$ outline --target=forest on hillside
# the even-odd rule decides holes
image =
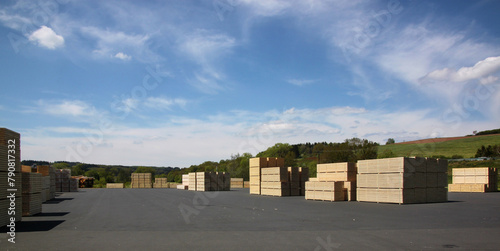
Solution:
[[[186,174],[190,172],[213,171],[229,172],[233,178],[234,177],[249,179],[249,159],[255,156],[249,153],[231,155],[230,159],[223,159],[218,162],[212,161],[206,161],[202,163],[185,168],[173,167],[156,167],[134,166],[106,165],[87,164],[83,163],[61,161],[50,163],[43,161],[26,160],[21,163],[27,165],[40,164],[38,165],[50,164],[58,169],[70,169],[73,176],[82,175],[95,178],[95,187],[105,187],[106,183],[130,183],[131,179],[131,173],[152,173],[155,178],[165,177],[170,182],[175,182],[180,183],[182,180],[182,174]],[[259,153],[254,157],[280,157],[285,159],[285,166],[294,166],[309,167],[311,176],[316,176],[316,163],[322,163],[356,161],[360,159],[370,159],[377,158],[377,149],[378,143],[372,142],[365,139],[353,138],[348,139],[341,143],[329,143],[325,142],[296,144],[278,143]]]

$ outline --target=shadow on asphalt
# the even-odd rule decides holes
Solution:
[[[15,231],[16,233],[23,232],[35,232],[48,231],[54,228],[60,224],[64,222],[64,220],[56,220],[54,221],[25,221],[17,222],[16,224]],[[9,231],[7,227],[2,227],[1,226],[0,231],[1,232],[5,233]]]
[[[45,202],[42,204],[57,204],[62,202],[63,201],[69,200],[73,200],[73,198],[55,198],[53,199]]]
[[[31,217],[51,217],[64,216],[70,213],[68,212],[58,212],[46,213],[42,212],[42,213],[37,214]]]

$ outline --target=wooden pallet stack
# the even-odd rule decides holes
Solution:
[[[250,177],[249,181],[250,185],[250,194],[261,194],[261,170],[264,168],[275,167],[284,168],[284,158],[273,158],[257,157],[249,159],[249,171]],[[265,189],[268,191],[268,188]]]
[[[210,187],[211,175],[209,172],[196,172],[196,191],[210,191]]]
[[[69,169],[59,169],[55,170],[55,176],[56,192],[70,192],[71,181],[71,170]]]
[[[132,173],[131,176],[131,188],[152,188],[152,174],[150,173]]]
[[[300,194],[301,196],[305,196],[305,184],[308,180],[309,182],[309,168],[307,168],[299,167],[299,171],[300,187]]]
[[[188,190],[189,186],[189,174],[183,174],[182,177],[182,184],[177,185],[176,188],[182,190]]]
[[[23,193],[22,194],[22,216],[32,216],[42,212],[42,175],[38,173],[23,172],[21,173],[22,179],[22,189]]]
[[[364,160],[360,160],[357,164],[358,171],[357,180],[357,200],[367,202],[397,203],[401,204],[414,203],[443,202],[447,201],[447,191],[446,187],[447,181],[447,161],[428,158],[413,158],[399,157],[395,158]]]
[[[478,167],[474,168],[452,168],[452,184],[449,184],[448,187],[449,192],[493,192],[498,190],[498,171],[496,168],[482,167]]]
[[[155,178],[155,183],[153,184],[153,188],[169,188],[169,182],[167,182],[167,178]]]
[[[78,192],[78,190],[80,182],[80,178],[76,178],[72,177],[69,180],[69,192]]]
[[[284,167],[284,158],[252,158],[249,160],[250,172],[250,180],[249,182],[250,194],[255,194],[277,196],[298,196],[302,195],[302,191],[305,187],[305,182],[309,177],[308,168],[288,167],[289,168]]]
[[[0,128],[0,211],[0,227],[10,224],[10,218],[15,216],[15,221],[21,221],[22,217],[22,188],[21,165],[20,158],[21,154],[20,149],[20,134],[11,130],[4,128]],[[6,189],[15,189],[15,215],[8,215],[11,200],[7,196],[11,195]],[[9,166],[16,177],[10,177],[15,180],[11,185],[8,179]]]
[[[55,182],[55,169],[52,167],[48,165],[37,165],[36,168],[36,172],[41,174],[43,177],[42,198],[42,202],[55,198],[56,187]]]
[[[312,181],[309,181],[305,192],[306,199],[316,200],[337,201],[344,201],[342,200],[352,201],[356,201],[356,176],[357,174],[356,163],[341,162],[343,163],[326,163],[317,165],[317,178]]]
[[[230,183],[231,183],[231,187],[236,188],[243,188],[244,186],[244,182],[243,178],[231,178]]]
[[[107,183],[106,186],[106,188],[115,189],[124,188],[124,183]]]
[[[261,195],[282,196],[290,196],[290,187],[288,169],[284,167],[268,167],[260,169],[261,177],[261,184],[260,182]]]
[[[344,182],[334,181],[319,181],[316,179],[311,179],[305,183],[305,199],[308,200],[336,201],[345,201],[345,194]]]
[[[197,191],[197,173],[193,172],[188,174],[189,175],[189,179],[188,179],[189,181],[188,190],[195,191]]]

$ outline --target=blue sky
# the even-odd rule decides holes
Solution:
[[[109,164],[175,166],[185,167],[208,160],[216,161],[228,158],[233,154],[248,152],[255,154],[276,143],[339,142],[352,137],[366,138],[383,144],[390,136],[398,142],[431,137],[461,136],[480,130],[498,128],[500,119],[500,14],[500,1],[421,1],[399,0],[368,1],[270,0],[158,1],[3,1],[0,5],[0,125],[22,133],[22,159],[62,160]]]

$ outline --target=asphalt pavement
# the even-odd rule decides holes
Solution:
[[[54,199],[43,204],[43,213],[32,217],[23,217],[23,221],[16,224],[16,243],[9,243],[7,234],[0,235],[0,250],[244,250],[457,250],[500,250],[500,193],[449,193],[449,203],[440,203],[403,205],[356,202],[334,202],[308,201],[301,197],[277,197],[250,195],[248,189],[236,189],[222,192],[199,192],[171,189],[81,189],[76,193],[63,193]],[[0,229],[4,234],[8,231],[5,227]]]

